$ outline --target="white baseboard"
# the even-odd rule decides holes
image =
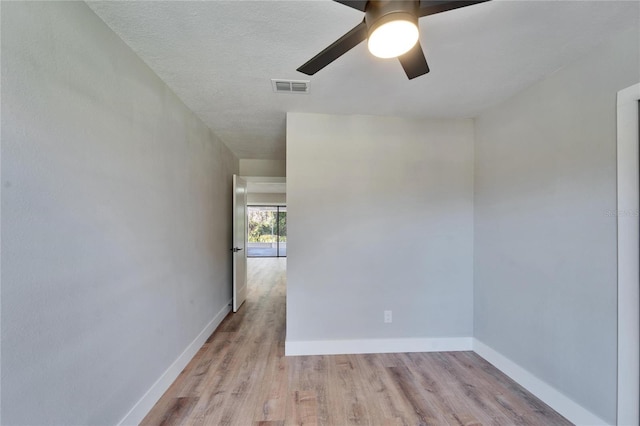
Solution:
[[[200,333],[187,347],[182,353],[169,367],[133,407],[118,424],[119,426],[138,425],[144,418],[195,355],[213,332],[231,310],[230,301],[215,316],[205,327]]]
[[[608,425],[608,423],[592,413],[550,385],[535,376],[525,369],[477,339],[473,339],[473,350],[482,357],[530,392],[573,423],[577,425]]]
[[[451,338],[411,338],[377,339],[339,340],[295,341],[285,341],[285,356],[352,354],[411,352],[435,352],[458,351],[472,351],[473,343],[471,337],[453,337]]]

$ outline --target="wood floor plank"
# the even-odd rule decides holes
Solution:
[[[466,398],[461,398],[455,387],[455,378],[448,377],[444,369],[436,364],[439,354],[429,354],[413,353],[406,356],[405,362],[416,376],[422,387],[428,390],[430,397],[437,402],[446,419],[449,424],[460,425],[470,425],[492,424],[494,419],[485,416],[483,412],[475,412],[469,402]]]
[[[286,371],[286,361],[278,349],[278,345],[274,342],[270,349],[267,366],[265,368],[265,376],[261,382],[255,386],[261,386],[259,399],[255,407],[254,418],[264,422],[271,421],[284,421],[285,416],[288,391],[288,383]]]
[[[338,418],[342,420],[344,425],[354,425],[371,424],[372,420],[370,417],[369,409],[363,389],[359,386],[357,364],[355,361],[358,355],[337,355],[333,357],[335,361],[335,367],[334,376],[337,380],[336,384],[338,388],[340,397],[344,403],[341,404],[342,414],[338,413]]]
[[[283,420],[279,421],[258,421],[253,424],[256,426],[285,426],[285,424]]]
[[[448,424],[441,409],[431,400],[425,396],[426,390],[422,388],[416,380],[414,376],[408,368],[404,367],[388,367],[395,383],[411,406],[418,418],[420,425],[444,425]]]
[[[237,313],[228,315],[141,423],[145,425],[218,425],[251,426],[322,425],[331,426],[364,425],[382,426],[455,425],[462,426],[493,425],[502,426],[525,425],[562,426],[572,424],[474,352],[414,353],[284,357],[286,327],[286,259],[251,259],[248,263],[248,293],[246,301]]]
[[[462,352],[451,354],[451,360],[467,370],[473,376],[492,384],[494,388],[498,390],[494,395],[495,400],[507,411],[516,416],[521,416],[524,424],[540,425],[538,424],[571,425],[566,419],[553,410],[550,410],[548,406],[525,389],[481,357],[474,353]]]
[[[167,426],[169,425],[188,424],[188,418],[189,414],[198,401],[198,398],[185,398],[181,397],[172,399],[163,413],[155,419],[150,419],[142,423],[143,424]]]
[[[201,354],[196,363],[192,363],[185,368],[191,371],[188,379],[184,381],[181,387],[177,394],[178,397],[200,397],[202,394],[202,384],[209,376],[208,372],[219,368],[221,362],[232,346],[231,341],[233,337],[233,333],[224,332],[220,332],[215,340],[206,344],[207,350]]]
[[[317,414],[318,410],[317,403],[317,396],[314,390],[297,390],[290,392],[287,405],[287,415],[285,421],[285,425],[310,426],[314,426],[318,425],[318,418]]]
[[[484,383],[483,386],[477,386],[479,382],[458,368],[451,361],[451,353],[439,353],[431,355],[431,359],[434,364],[434,368],[439,369],[440,373],[449,378],[447,381],[448,387],[460,397],[475,415],[482,418],[482,424],[499,425],[511,424],[512,423],[517,424],[517,419],[511,419],[502,412],[490,396],[494,383]]]
[[[391,380],[391,376],[386,374],[384,367],[379,367],[375,362],[376,356],[370,354],[354,357],[358,370],[357,380],[365,395],[379,395],[378,404],[369,404],[370,408],[369,411],[372,419],[380,419],[380,424],[393,425],[397,425],[412,424],[416,422],[416,418],[409,419],[408,413],[411,413],[409,404],[405,404],[400,392],[397,392],[397,388]]]
[[[343,414],[347,410],[346,405],[346,401],[343,396],[343,390],[339,382],[340,378],[338,370],[339,370],[339,361],[344,360],[344,356],[327,356],[327,371],[326,392],[327,416],[325,424],[329,425],[336,424],[343,418]]]
[[[390,410],[394,419],[398,419],[403,425],[414,425],[419,424],[419,419],[410,402],[404,396],[402,390],[398,387],[392,374],[388,368],[393,367],[402,366],[403,364],[398,356],[390,358],[385,354],[382,356],[377,354],[373,355],[365,355],[365,358],[378,373],[382,383],[381,387],[383,390],[379,394],[378,400],[380,404],[388,404]],[[388,362],[393,359],[393,362]]]

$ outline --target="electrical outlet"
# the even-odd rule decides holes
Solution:
[[[384,323],[392,323],[392,311],[390,310],[385,310],[384,313]]]

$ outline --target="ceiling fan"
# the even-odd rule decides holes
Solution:
[[[490,0],[463,1],[451,0],[442,1],[421,0],[333,0],[339,3],[366,13],[363,21],[296,70],[308,75],[314,74],[366,39],[368,39],[368,48],[373,55],[382,58],[398,58],[408,78],[412,79],[429,72],[429,68],[419,41],[418,18],[484,2]]]

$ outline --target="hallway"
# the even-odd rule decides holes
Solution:
[[[286,258],[248,258],[248,298],[237,314],[230,313],[143,421],[143,425],[290,425],[516,425],[569,425],[569,422],[473,352],[423,353],[284,357],[286,278]]]

